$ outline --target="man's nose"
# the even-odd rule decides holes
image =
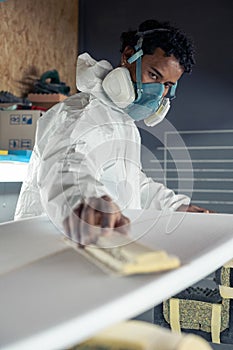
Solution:
[[[164,91],[162,97],[165,97],[167,94],[169,90],[169,87],[165,86],[164,87]]]

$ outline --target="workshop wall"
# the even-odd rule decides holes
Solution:
[[[75,70],[77,54],[78,18],[78,0],[7,0],[0,3],[0,12],[1,16],[0,29],[0,41],[1,45],[0,66],[0,90],[8,91],[20,97],[20,90],[18,81],[21,80],[25,71],[32,66],[35,66],[41,74],[47,70],[53,69],[57,69],[61,80],[71,87],[71,92],[76,92],[75,81]]]
[[[195,41],[197,63],[191,75],[186,74],[180,79],[177,90],[177,99],[172,103],[172,107],[167,116],[168,120],[179,130],[222,129],[233,129],[232,105],[232,88],[233,84],[232,63],[233,52],[232,39],[232,18],[233,4],[232,0],[225,0],[221,2],[214,0],[197,1],[177,0],[156,1],[152,0],[119,0],[114,2],[107,0],[79,0],[79,53],[87,51],[96,59],[108,59],[115,67],[120,61],[120,33],[129,29],[136,29],[139,23],[152,17],[161,21],[171,21],[172,24],[181,28]]]

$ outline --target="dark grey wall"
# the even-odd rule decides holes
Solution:
[[[79,0],[80,8],[79,13],[80,17],[79,38],[79,53],[87,51],[97,59],[109,59],[113,65],[117,65],[120,59],[119,44],[120,32],[130,29],[136,29],[139,23],[146,19],[153,18],[170,21],[191,35],[195,42],[197,64],[191,76],[187,75],[182,77],[173,106],[168,115],[168,119],[179,130],[222,129],[233,129],[232,96],[233,77],[232,72],[233,53],[232,40],[232,32],[233,0],[204,0],[200,1],[174,0],[159,1],[151,0],[120,0],[116,1],[106,0]]]

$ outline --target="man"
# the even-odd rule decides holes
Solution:
[[[35,147],[30,161],[28,177],[22,187],[15,215],[16,219],[38,215],[46,212],[55,225],[72,239],[83,244],[87,244],[96,240],[99,234],[104,234],[114,227],[123,232],[127,231],[128,219],[120,212],[126,208],[154,208],[158,210],[206,212],[205,209],[189,205],[190,199],[183,195],[176,195],[173,191],[145,176],[141,169],[140,154],[140,137],[134,121],[144,119],[148,125],[155,125],[163,119],[169,107],[170,98],[174,97],[177,82],[184,72],[190,72],[194,61],[192,44],[185,34],[166,23],[150,20],[142,23],[138,31],[130,31],[122,34],[121,66],[115,69],[106,61],[97,62],[87,54],[80,55],[77,64],[77,88],[82,91],[50,109],[38,122]],[[95,229],[96,225],[101,225],[102,231]]]

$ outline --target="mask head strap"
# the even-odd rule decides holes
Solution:
[[[141,72],[141,58],[143,55],[142,45],[143,41],[143,36],[140,36],[135,47],[136,52],[128,59],[128,63],[130,63],[130,64],[136,61],[136,77],[137,95],[137,99],[134,101],[139,101],[141,97],[142,91]]]
[[[170,87],[167,95],[165,96],[167,97],[171,100],[175,99],[176,96],[175,95],[177,85],[177,81],[175,84]]]

